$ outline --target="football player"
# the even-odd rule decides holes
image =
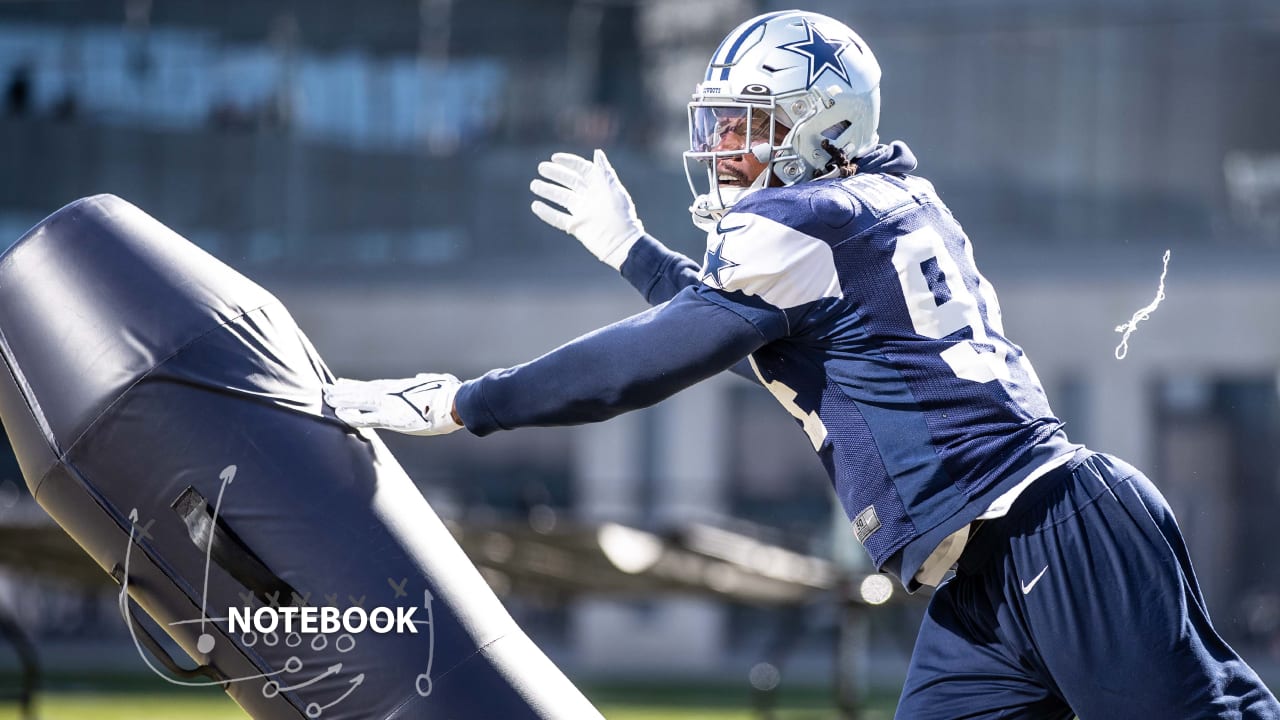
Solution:
[[[647,235],[625,190],[601,150],[591,159],[556,153],[532,185],[537,217],[573,236],[635,286],[653,308],[567,343],[540,358],[464,382],[443,373],[368,382],[341,380],[326,390],[326,400],[349,425],[428,435],[466,429],[479,436],[524,426],[590,423],[650,405],[728,368],[748,369],[795,418],[828,472],[855,534],[879,570],[896,575],[909,590],[937,585],[918,638],[897,714],[907,720],[966,718],[1280,718],[1280,705],[1252,669],[1215,633],[1171,509],[1149,479],[1124,461],[1069,442],[1023,350],[1006,337],[995,290],[976,268],[971,242],[927,180],[912,174],[917,162],[906,144],[878,142],[880,67],[866,43],[840,21],[804,11],[761,14],[734,29],[715,50],[689,105],[690,150],[684,154],[695,224],[707,232],[706,255],[700,265]]]

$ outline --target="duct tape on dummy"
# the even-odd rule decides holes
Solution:
[[[274,296],[118,197],[99,195],[74,202],[45,219],[0,257],[0,414],[33,497],[120,585],[121,607],[143,660],[175,684],[220,686],[255,719],[600,718],[599,713],[517,626],[396,461],[373,433],[348,429],[321,403],[321,385],[334,377]],[[191,659],[173,659],[138,615],[140,607]],[[358,630],[380,610],[399,613],[401,625],[393,631]],[[347,614],[340,624],[303,626],[301,618],[332,606]],[[231,630],[231,612],[259,614],[261,622]]]

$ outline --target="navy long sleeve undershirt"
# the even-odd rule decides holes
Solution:
[[[665,303],[578,338],[537,359],[509,369],[495,370],[462,385],[456,399],[456,409],[468,430],[482,436],[499,430],[528,426],[568,425],[602,421],[625,412],[652,405],[698,382],[730,368],[767,342],[761,332],[739,314],[702,296],[697,287],[686,287]]]
[[[688,257],[670,249],[647,233],[634,244],[620,269],[622,275],[641,295],[652,306],[668,301],[686,287],[698,285],[700,281],[700,266]],[[753,383],[759,382],[747,359],[743,358],[728,370]]]
[[[686,287],[699,283],[699,266],[691,259],[670,249],[649,235],[644,235],[633,245],[620,269],[622,275],[642,296],[651,305],[657,305],[668,301]]]

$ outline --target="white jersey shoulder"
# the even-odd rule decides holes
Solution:
[[[788,309],[825,298],[837,298],[842,296],[831,248],[827,243],[764,216],[747,212],[734,212],[725,216],[707,236],[707,248],[702,273],[702,282],[707,286],[730,292],[736,291],[755,296],[780,309]]]

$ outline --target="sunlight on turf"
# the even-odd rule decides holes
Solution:
[[[172,694],[160,695],[125,695],[63,694],[44,698],[37,706],[37,720],[245,720],[249,717],[227,698],[218,696],[192,697]],[[21,720],[17,710],[10,702],[0,706],[0,720]]]

